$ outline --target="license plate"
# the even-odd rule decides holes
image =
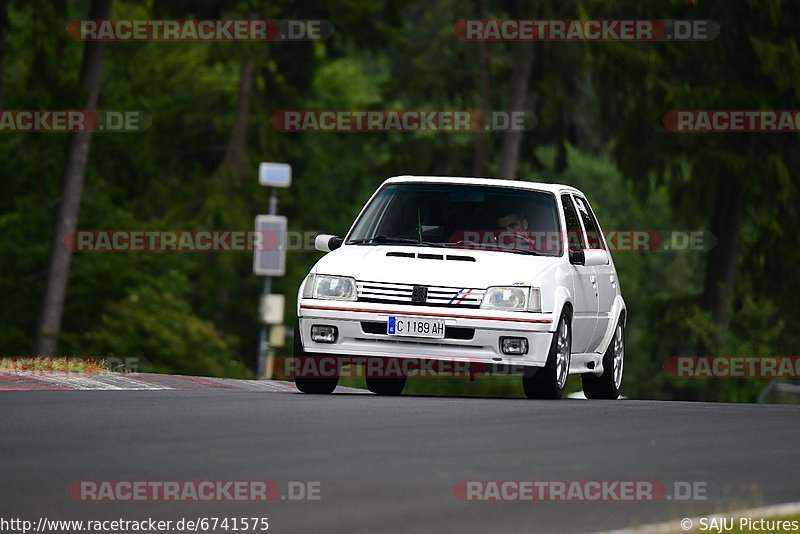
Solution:
[[[444,338],[445,324],[443,319],[434,319],[414,317],[400,317],[390,316],[388,320],[387,331],[387,335],[414,337]]]

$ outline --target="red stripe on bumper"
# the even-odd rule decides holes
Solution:
[[[553,321],[545,319],[531,319],[511,317],[502,317],[480,316],[456,314],[428,312],[423,312],[397,311],[382,309],[354,308],[339,307],[301,304],[299,308],[303,309],[333,311],[362,312],[387,314],[394,315],[417,316],[423,316],[453,318],[474,319],[513,322],[519,322],[541,324],[549,324]]]

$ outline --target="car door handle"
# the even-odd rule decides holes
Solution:
[[[597,280],[595,275],[591,275],[590,278],[590,280],[593,286],[596,285]]]
[[[616,279],[614,275],[611,275],[610,279],[611,285],[612,287],[616,287]]]

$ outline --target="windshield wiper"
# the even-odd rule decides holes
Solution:
[[[534,250],[524,249],[513,247],[509,248],[498,248],[497,250],[523,254],[533,255],[538,256],[542,254]]]
[[[370,238],[351,240],[346,244],[407,244],[420,246],[443,247],[445,244],[439,243],[427,242],[409,238],[395,237],[381,234]]]
[[[537,251],[507,246],[502,248],[496,244],[467,242],[449,243],[438,243],[422,241],[410,238],[397,237],[381,234],[370,238],[351,240],[346,244],[404,244],[442,248],[465,248],[474,247],[479,249],[533,255],[540,255]]]
[[[453,248],[461,248],[468,249],[473,246],[475,249],[515,253],[539,256],[542,254],[534,250],[521,248],[510,246],[500,246],[495,243],[487,243],[464,241],[460,241],[455,243],[448,243],[444,245]]]

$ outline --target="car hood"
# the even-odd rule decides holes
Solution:
[[[427,247],[384,245],[364,246],[350,245],[341,247],[321,258],[315,267],[314,273],[351,276],[361,281],[374,281],[452,287],[481,288],[497,285],[530,284],[537,276],[558,263],[560,258],[481,250],[458,250]],[[474,261],[429,259],[417,258],[416,254],[426,254],[476,259]],[[390,254],[415,254],[415,257],[398,257]]]

